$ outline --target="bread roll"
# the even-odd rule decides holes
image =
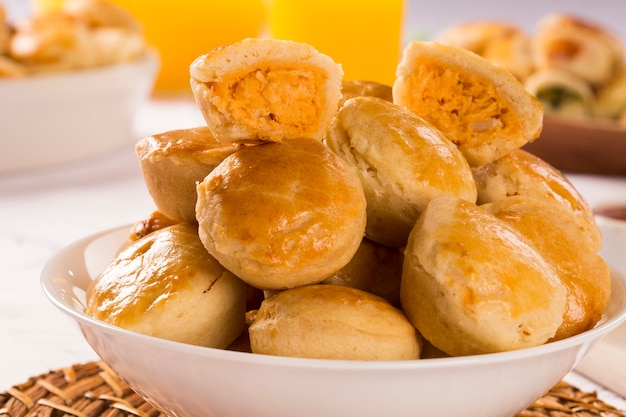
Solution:
[[[571,212],[561,205],[554,205],[547,201],[523,196],[511,196],[483,206],[485,210],[516,228],[529,239],[542,255],[553,267],[567,290],[566,307],[562,322],[553,339],[558,340],[575,335],[592,328],[601,318],[610,295],[611,280],[609,267],[597,253],[590,249],[594,244],[584,229],[579,226]]]
[[[582,232],[590,239],[590,249],[597,252],[602,246],[601,234],[591,208],[583,197],[562,172],[540,158],[524,150],[516,150],[492,163],[472,169],[478,192],[477,204],[483,204],[500,200],[508,196],[513,196],[517,195],[539,199],[557,205],[561,205],[571,210],[575,215],[574,219],[581,228]]]
[[[421,347],[421,338],[402,312],[381,298],[363,291],[343,286],[329,285],[311,285],[282,291],[264,300],[254,321],[249,328],[250,344],[253,353],[281,356],[328,359],[359,360],[409,360],[419,358]]]
[[[207,250],[227,268],[252,286],[265,290],[282,289],[320,282],[345,266],[358,249],[365,231],[366,205],[363,189],[355,169],[336,156],[330,149],[317,139],[293,139],[285,142],[274,142],[241,149],[225,158],[197,187],[198,197],[196,208],[200,236]]]
[[[402,273],[403,255],[401,250],[384,246],[364,238],[356,253],[347,265],[322,282],[325,284],[342,285],[366,291],[379,296],[385,299],[395,306],[400,306],[399,298],[400,282]]]
[[[235,340],[244,328],[246,285],[209,255],[198,238],[195,226],[182,223],[158,230],[135,242],[121,253],[97,278],[88,298],[86,314],[94,318],[139,333],[184,343],[224,349]]]
[[[530,36],[516,25],[505,21],[485,20],[477,20],[466,22],[448,27],[436,36],[436,41],[470,50],[509,71],[519,79],[523,80],[532,72],[533,68]]]
[[[340,109],[346,101],[351,98],[365,96],[381,98],[391,102],[393,101],[392,90],[391,86],[383,84],[377,82],[357,80],[342,80],[342,96],[339,105]]]
[[[441,194],[455,195],[473,202],[476,198],[476,190],[469,165],[457,147],[442,133],[415,113],[385,100],[372,97],[357,97],[347,101],[333,120],[325,139],[330,148],[349,163],[357,167],[364,188],[367,201],[367,219],[366,234],[369,239],[381,244],[393,247],[403,247],[415,221],[430,199]]]
[[[533,41],[533,57],[535,68],[556,68],[571,72],[588,82],[596,86],[606,83],[620,71],[623,65],[624,55],[621,43],[616,37],[600,26],[596,24],[579,17],[561,13],[551,13],[542,17],[538,22]]]
[[[223,159],[245,145],[241,144],[220,143],[214,137],[208,127],[200,127],[168,131],[141,139],[136,145],[135,150],[147,189],[160,212],[172,219],[195,223],[196,219],[195,207],[197,198],[196,191],[196,183],[203,180]]]
[[[594,97],[594,93],[590,85],[584,80],[575,74],[571,72],[555,68],[544,68],[536,71],[526,79],[525,84],[526,89],[532,94],[539,99],[545,110],[558,115],[578,117],[589,117],[591,113],[591,108]]]
[[[561,324],[566,302],[566,291],[554,269],[522,233],[475,204],[450,196],[441,196],[432,200],[418,220],[409,238],[405,254],[401,291],[401,302],[406,315],[424,337],[437,348],[452,356],[469,355],[512,350],[543,344],[553,337]]]
[[[190,66],[191,86],[195,100],[212,132],[219,141],[226,142],[250,139],[273,141],[302,137],[321,140],[333,115],[337,110],[341,92],[342,69],[331,58],[316,51],[312,46],[302,43],[272,39],[247,39],[224,47],[215,49],[197,58]]]
[[[394,102],[412,110],[446,134],[448,138],[458,146],[470,165],[475,166],[486,164],[536,139],[542,131],[543,110],[541,105],[510,72],[463,48],[438,43],[413,41],[404,50],[393,87]]]

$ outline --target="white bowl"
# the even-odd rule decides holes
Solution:
[[[470,416],[499,417],[515,415],[545,393],[571,370],[598,339],[615,328],[626,319],[626,280],[613,275],[612,297],[602,320],[594,329],[568,339],[532,348],[502,353],[465,357],[377,362],[286,358],[198,347],[136,334],[95,320],[84,314],[85,295],[95,276],[108,264],[127,237],[130,225],[84,238],[62,250],[48,262],[42,273],[42,283],[45,293],[56,306],[77,322],[86,339],[100,357],[146,400],[165,413],[174,416],[335,417],[427,416],[431,417]]]
[[[159,64],[156,53],[147,53],[145,58],[134,62],[84,70],[15,78],[0,79],[0,106],[2,121],[0,129],[0,173],[5,172],[50,166],[96,156],[118,148],[134,139],[134,119],[138,106],[150,96],[158,70]]]

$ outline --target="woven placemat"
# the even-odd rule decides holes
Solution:
[[[57,417],[64,416],[87,417],[165,417],[133,391],[107,366],[102,362],[91,362],[83,364],[78,364],[34,377],[23,383],[16,385],[0,394],[0,417]],[[625,413],[601,401],[595,393],[584,392],[572,385],[562,381],[517,417],[565,417],[569,416],[586,417],[626,417]]]

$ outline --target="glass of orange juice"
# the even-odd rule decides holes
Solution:
[[[161,62],[161,69],[155,85],[156,92],[190,92],[189,81],[189,67],[194,59],[214,48],[232,43],[247,37],[259,37],[266,18],[264,0],[150,0],[110,0],[126,9],[140,21],[144,28],[146,41],[159,51]]]
[[[319,51],[330,56],[338,63],[342,64],[346,79],[370,81],[391,85],[395,78],[395,71],[401,55],[405,5],[403,0],[326,0],[308,1],[282,0],[268,0],[269,35],[275,38],[292,40],[309,43]]]

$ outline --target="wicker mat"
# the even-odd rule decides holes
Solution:
[[[113,372],[103,362],[92,362],[84,364],[79,364],[31,378],[26,382],[19,384],[0,394],[0,417],[58,417],[65,416],[88,417],[165,417],[135,393]],[[561,382],[517,417],[538,417],[542,416],[559,417],[575,416],[582,417],[626,417],[625,413],[599,400],[595,393],[584,392],[566,382]]]

